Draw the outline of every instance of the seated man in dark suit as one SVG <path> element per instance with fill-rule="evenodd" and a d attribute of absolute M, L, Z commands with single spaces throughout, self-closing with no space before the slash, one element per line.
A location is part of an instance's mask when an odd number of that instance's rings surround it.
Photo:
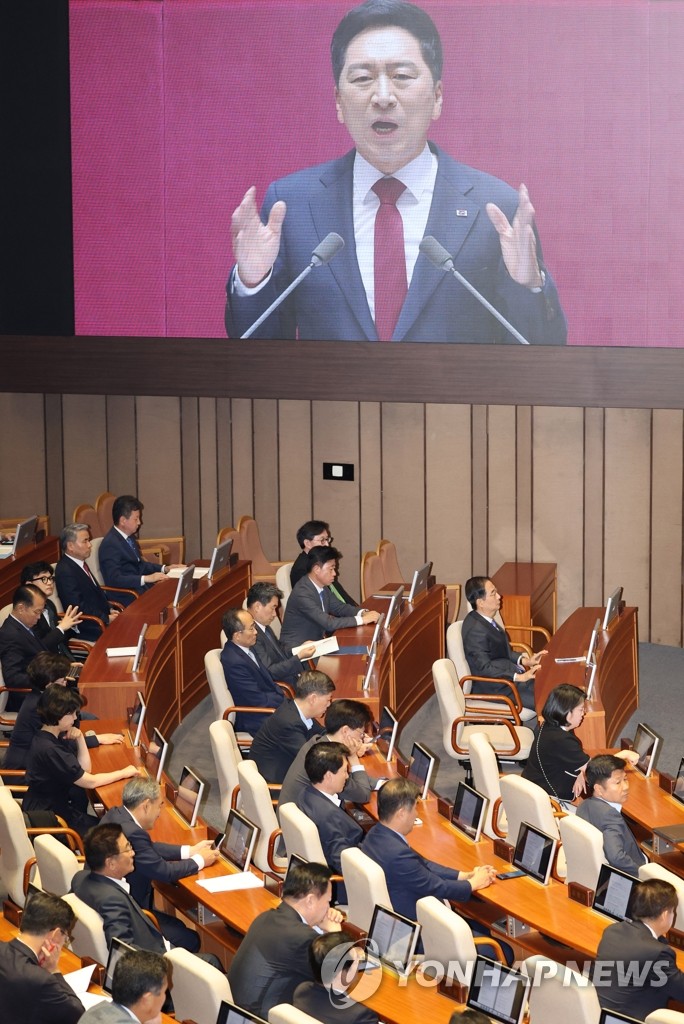
<path fill-rule="evenodd" d="M 604 855 L 610 865 L 638 878 L 639 867 L 647 860 L 623 817 L 622 809 L 629 792 L 629 784 L 623 759 L 613 755 L 598 755 L 587 763 L 585 775 L 587 797 L 577 809 L 577 816 L 598 828 L 603 833 Z"/>
<path fill-rule="evenodd" d="M 310 784 L 298 794 L 296 804 L 316 825 L 324 854 L 329 867 L 336 873 L 341 873 L 341 854 L 343 850 L 360 845 L 364 837 L 363 829 L 342 809 L 340 796 L 347 782 L 349 773 L 348 760 L 349 749 L 342 744 L 322 741 L 310 747 L 305 758 L 304 766 Z"/>
<path fill-rule="evenodd" d="M 116 498 L 112 507 L 113 526 L 102 540 L 99 552 L 100 569 L 106 586 L 134 590 L 140 594 L 157 582 L 165 579 L 169 569 L 185 568 L 179 565 L 164 565 L 149 562 L 143 559 L 137 539 L 138 532 L 142 524 L 143 504 L 134 495 L 124 495 Z"/>
<path fill-rule="evenodd" d="M 89 526 L 82 524 L 70 524 L 61 531 L 60 540 L 62 555 L 55 569 L 55 580 L 60 600 L 65 608 L 71 605 L 77 606 L 82 614 L 98 617 L 106 627 L 117 612 L 111 609 L 106 594 L 92 574 L 86 560 L 90 556 L 92 547 Z M 96 641 L 102 633 L 98 624 L 84 620 L 79 627 L 79 633 L 82 638 L 89 641 Z"/>
<path fill-rule="evenodd" d="M 465 595 L 472 609 L 463 621 L 462 636 L 464 650 L 471 674 L 486 677 L 493 680 L 509 680 L 517 688 L 523 707 L 535 709 L 533 681 L 546 650 L 530 656 L 523 654 L 516 656 L 512 650 L 506 634 L 494 618 L 501 605 L 501 599 L 492 580 L 487 577 L 477 576 L 469 579 L 465 585 Z M 473 682 L 472 693 L 499 693 L 511 696 L 510 686 L 500 683 L 487 683 Z"/>
<path fill-rule="evenodd" d="M 75 915 L 69 904 L 56 896 L 40 892 L 28 897 L 22 916 L 18 936 L 10 941 L 0 943 L 0 1006 L 4 1007 L 2 1018 L 13 1024 L 74 1024 L 82 1018 L 84 1011 L 82 1003 L 59 971 L 59 957 L 65 942 L 70 937 L 75 921 Z"/>
<path fill-rule="evenodd" d="M 11 688 L 31 688 L 31 683 L 27 671 L 29 664 L 37 654 L 47 651 L 55 654 L 65 642 L 65 633 L 82 620 L 78 607 L 68 607 L 59 625 L 39 637 L 34 629 L 44 613 L 47 598 L 33 584 L 18 587 L 14 594 L 12 611 L 0 628 L 0 662 L 5 685 Z M 8 710 L 17 710 L 21 705 L 21 694 L 11 695 L 8 702 Z"/>
<path fill-rule="evenodd" d="M 255 651 L 258 630 L 251 613 L 239 608 L 231 608 L 224 614 L 222 623 L 226 638 L 226 643 L 221 653 L 221 661 L 227 686 L 236 706 L 278 708 L 285 700 L 285 692 L 274 681 L 270 673 Z M 251 712 L 237 712 L 235 726 L 237 730 L 249 732 L 254 737 L 266 721 L 268 716 Z"/>
<path fill-rule="evenodd" d="M 41 640 L 60 624 L 56 607 L 51 599 L 54 592 L 54 571 L 50 563 L 44 562 L 27 564 L 22 570 L 20 581 L 21 585 L 29 584 L 36 587 L 44 596 L 46 600 L 43 615 L 32 629 Z M 73 662 L 74 656 L 68 646 L 68 641 L 77 635 L 78 629 L 67 630 L 56 652 L 68 656 Z"/>
<path fill-rule="evenodd" d="M 333 542 L 329 524 L 323 521 L 313 521 L 305 522 L 297 531 L 296 538 L 299 545 L 302 550 L 293 564 L 290 573 L 290 581 L 293 588 L 299 580 L 307 574 L 307 556 L 310 549 L 317 546 L 330 546 Z M 354 607 L 358 607 L 358 603 L 345 591 L 338 577 L 329 587 L 332 594 L 342 602 Z M 339 564 L 337 570 L 339 575 Z"/>
<path fill-rule="evenodd" d="M 200 944 L 199 936 L 174 916 L 163 913 L 154 907 L 152 881 L 158 881 L 173 884 L 179 879 L 195 874 L 201 869 L 214 863 L 219 855 L 208 839 L 193 845 L 183 846 L 152 841 L 149 833 L 161 814 L 163 800 L 159 784 L 151 778 L 137 777 L 127 781 L 123 791 L 123 806 L 111 807 L 101 819 L 101 824 L 115 824 L 120 826 L 133 848 L 135 858 L 133 872 L 126 877 L 132 896 L 139 906 L 155 913 L 162 933 L 174 946 L 181 946 L 192 952 L 198 952 Z"/>
<path fill-rule="evenodd" d="M 228 975 L 234 1002 L 244 1009 L 265 1019 L 273 1006 L 290 1001 L 298 984 L 313 978 L 307 950 L 316 933 L 313 929 L 340 932 L 341 914 L 330 908 L 331 895 L 330 870 L 322 865 L 310 863 L 295 866 L 288 872 L 280 905 L 259 915 L 250 926 L 231 963 Z"/>
<path fill-rule="evenodd" d="M 325 714 L 325 732 L 311 737 L 300 749 L 290 767 L 281 788 L 278 807 L 288 802 L 297 802 L 300 793 L 309 786 L 309 780 L 304 767 L 305 757 L 312 745 L 320 741 L 329 741 L 343 744 L 348 750 L 349 777 L 341 794 L 342 799 L 356 803 L 366 803 L 369 799 L 373 783 L 360 761 L 360 757 L 366 752 L 372 721 L 372 715 L 366 704 L 359 701 L 344 698 L 333 701 Z"/>
<path fill-rule="evenodd" d="M 315 670 L 303 672 L 296 685 L 294 700 L 286 699 L 265 721 L 259 730 L 250 749 L 250 758 L 256 762 L 260 772 L 269 783 L 281 783 L 301 746 L 312 736 L 323 732 L 323 727 L 315 720 L 323 716 L 330 704 L 335 685 L 325 673 Z"/>
<path fill-rule="evenodd" d="M 310 945 L 309 956 L 314 980 L 300 983 L 295 990 L 293 1000 L 294 1007 L 324 1024 L 378 1024 L 378 1015 L 363 1005 L 355 1002 L 347 990 L 357 976 L 359 960 L 364 956 L 362 950 L 354 945 L 354 938 L 342 929 L 341 933 L 328 933 L 316 936 Z"/>
<path fill-rule="evenodd" d="M 635 885 L 630 911 L 631 920 L 608 925 L 599 944 L 593 972 L 593 980 L 602 1008 L 642 1020 L 654 1011 L 667 1007 L 668 1000 L 684 1001 L 684 972 L 678 969 L 674 950 L 665 942 L 665 936 L 672 929 L 677 911 L 678 899 L 676 889 L 670 883 L 657 879 L 649 879 Z"/>
<path fill-rule="evenodd" d="M 277 616 L 279 604 L 283 597 L 282 591 L 268 581 L 259 581 L 250 588 L 247 595 L 247 610 L 251 615 L 257 628 L 254 651 L 262 665 L 266 667 L 274 680 L 282 681 L 294 686 L 298 677 L 308 667 L 303 663 L 314 654 L 315 648 L 313 642 L 302 650 L 299 656 L 292 655 L 291 650 L 277 638 L 270 625 Z"/>
<path fill-rule="evenodd" d="M 310 640 L 319 640 L 338 629 L 347 628 L 376 622 L 379 617 L 378 612 L 358 608 L 355 614 L 350 614 L 354 609 L 340 601 L 330 592 L 329 587 L 335 580 L 340 553 L 332 547 L 318 546 L 310 549 L 307 556 L 307 575 L 296 584 L 288 600 L 281 632 L 281 640 L 287 647 L 295 647 Z"/>
<path fill-rule="evenodd" d="M 116 963 L 112 979 L 112 1002 L 102 1002 L 88 1010 L 80 1020 L 86 1024 L 130 1024 L 131 1020 L 146 1024 L 159 1024 L 160 1016 L 170 990 L 171 976 L 171 962 L 164 957 L 154 953 L 136 950 L 125 952 Z"/>

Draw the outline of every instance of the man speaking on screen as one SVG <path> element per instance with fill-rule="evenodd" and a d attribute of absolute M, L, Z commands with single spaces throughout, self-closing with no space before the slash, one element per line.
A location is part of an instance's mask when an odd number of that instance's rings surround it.
<path fill-rule="evenodd" d="M 432 236 L 453 260 L 453 266 L 529 344 L 565 344 L 566 324 L 554 283 L 543 264 L 532 204 L 524 184 L 517 191 L 497 178 L 456 162 L 427 139 L 431 124 L 440 117 L 442 106 L 442 44 L 430 15 L 407 0 L 368 0 L 347 13 L 333 33 L 331 48 L 337 116 L 351 136 L 355 148 L 341 158 L 291 175 L 270 185 L 260 217 L 254 188 L 249 189 L 232 217 L 232 241 L 236 262 L 227 285 L 226 329 L 230 337 L 241 337 L 310 263 L 313 250 L 333 231 L 345 244 L 325 265 L 318 265 L 252 335 L 261 338 L 421 342 L 516 343 L 516 337 L 456 279 L 419 250 L 422 239 Z"/>

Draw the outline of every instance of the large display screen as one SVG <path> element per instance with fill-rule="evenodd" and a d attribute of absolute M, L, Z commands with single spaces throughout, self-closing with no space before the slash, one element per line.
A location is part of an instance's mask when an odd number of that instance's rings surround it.
<path fill-rule="evenodd" d="M 76 333 L 90 335 L 225 337 L 225 287 L 233 262 L 231 215 L 252 185 L 260 207 L 271 183 L 295 172 L 344 157 L 353 147 L 349 108 L 341 124 L 330 59 L 330 37 L 353 3 L 316 0 L 70 0 L 70 25 Z M 502 272 L 477 234 L 487 223 L 485 174 L 530 192 L 548 282 L 554 282 L 567 325 L 567 345 L 684 346 L 684 252 L 679 235 L 684 213 L 681 96 L 684 91 L 684 4 L 628 0 L 428 0 L 423 4 L 441 35 L 444 56 L 439 116 L 430 122 L 429 139 L 440 151 L 439 166 L 466 165 L 440 221 L 414 230 L 434 235 L 454 255 L 454 265 L 535 343 L 564 341 L 553 328 L 537 330 L 529 305 L 547 310 L 544 293 L 526 293 L 522 305 L 493 279 Z M 347 213 L 344 249 L 307 279 L 319 290 L 299 292 L 297 321 L 283 320 L 282 336 L 374 340 L 355 248 L 362 252 L 363 228 Z M 480 308 L 457 281 L 417 257 L 412 273 L 419 276 L 422 326 L 412 335 L 412 320 L 401 340 L 517 342 Z M 307 218 L 318 224 L 308 199 L 309 177 L 297 178 L 287 215 L 292 272 L 309 259 Z M 403 131 L 410 113 L 399 99 L 375 134 Z M 432 203 L 443 200 L 439 170 Z M 452 226 L 467 237 L 450 246 Z M 351 204 L 351 185 L 344 184 L 344 198 Z"/>

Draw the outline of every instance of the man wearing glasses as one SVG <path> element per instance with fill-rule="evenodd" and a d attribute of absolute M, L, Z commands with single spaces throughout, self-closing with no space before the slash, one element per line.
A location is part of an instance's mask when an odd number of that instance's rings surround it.
<path fill-rule="evenodd" d="M 311 548 L 318 546 L 331 546 L 334 540 L 328 522 L 312 520 L 305 523 L 298 530 L 296 536 L 301 552 L 293 564 L 290 574 L 290 581 L 293 588 L 299 580 L 308 573 L 307 562 L 307 556 Z M 359 603 L 346 592 L 338 577 L 328 588 L 339 601 L 357 608 Z M 339 563 L 336 568 L 339 574 Z"/>
<path fill-rule="evenodd" d="M 33 628 L 34 633 L 41 640 L 52 630 L 60 628 L 60 622 L 55 604 L 51 599 L 55 589 L 53 568 L 48 562 L 38 562 L 26 565 L 23 569 L 21 575 L 21 585 L 30 584 L 40 590 L 45 598 L 45 607 L 41 617 Z M 68 646 L 68 640 L 77 633 L 74 629 L 62 629 L 65 638 L 58 643 L 56 653 L 69 657 L 72 662 L 74 657 Z"/>
<path fill-rule="evenodd" d="M 259 659 L 254 650 L 257 640 L 257 627 L 250 611 L 232 607 L 223 616 L 223 628 L 227 639 L 221 654 L 221 661 L 227 685 L 235 705 L 246 707 L 278 708 L 284 700 L 284 692 L 274 681 L 268 669 Z M 237 731 L 246 731 L 254 737 L 264 723 L 266 716 L 255 712 L 237 712 L 235 726 Z"/>

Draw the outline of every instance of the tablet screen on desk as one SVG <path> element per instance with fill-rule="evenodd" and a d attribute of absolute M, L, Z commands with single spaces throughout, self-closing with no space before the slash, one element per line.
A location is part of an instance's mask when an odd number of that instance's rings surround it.
<path fill-rule="evenodd" d="M 204 789 L 204 782 L 187 766 L 183 766 L 180 778 L 175 804 L 175 809 L 191 828 L 195 826 Z"/>
<path fill-rule="evenodd" d="M 420 799 L 425 800 L 428 794 L 430 781 L 435 762 L 435 758 L 419 743 L 414 743 L 411 753 L 411 761 L 407 776 L 408 778 L 419 786 L 421 790 Z"/>
<path fill-rule="evenodd" d="M 529 875 L 544 884 L 548 883 L 558 843 L 558 840 L 527 823 L 523 822 L 520 827 L 513 859 L 514 866 L 524 871 Z"/>
<path fill-rule="evenodd" d="M 118 938 L 113 936 L 109 949 L 109 953 L 105 971 L 105 978 L 102 986 L 104 991 L 111 995 L 112 993 L 112 984 L 114 969 L 119 960 L 124 953 L 136 951 L 134 947 Z"/>
<path fill-rule="evenodd" d="M 432 562 L 427 562 L 419 568 L 415 570 L 408 598 L 408 602 L 413 602 L 415 598 L 426 591 L 428 587 L 428 581 L 432 568 Z"/>
<path fill-rule="evenodd" d="M 384 705 L 380 719 L 377 739 L 376 741 L 378 749 L 385 757 L 387 761 L 390 761 L 393 755 L 398 728 L 398 720 L 390 709 Z"/>
<path fill-rule="evenodd" d="M 604 863 L 600 870 L 592 906 L 596 910 L 618 921 L 629 920 L 629 909 L 634 887 L 636 880 L 627 874 Z"/>
<path fill-rule="evenodd" d="M 420 927 L 417 923 L 382 906 L 376 904 L 368 934 L 370 949 L 385 963 L 401 974 L 406 973 L 409 969 L 414 955 L 420 932 Z"/>
<path fill-rule="evenodd" d="M 675 784 L 673 792 L 673 796 L 681 802 L 684 803 L 684 758 L 682 758 L 675 779 Z"/>
<path fill-rule="evenodd" d="M 488 803 L 488 799 L 463 782 L 459 781 L 451 818 L 451 823 L 467 836 L 476 842 L 480 839 Z"/>
<path fill-rule="evenodd" d="M 146 713 L 146 705 L 141 692 L 137 690 L 136 697 L 136 702 L 131 712 L 129 723 L 129 737 L 133 747 L 140 745 L 144 720 Z"/>
<path fill-rule="evenodd" d="M 613 1011 L 607 1010 L 602 1010 L 599 1019 L 598 1024 L 639 1024 L 638 1019 L 623 1015 Z"/>
<path fill-rule="evenodd" d="M 398 615 L 401 609 L 404 590 L 403 584 L 394 593 L 390 601 L 384 625 L 384 629 L 388 629 L 393 621 Z"/>
<path fill-rule="evenodd" d="M 263 1018 L 254 1015 L 232 1003 L 222 1001 L 217 1019 L 216 1024 L 266 1024 Z"/>
<path fill-rule="evenodd" d="M 631 748 L 639 755 L 639 759 L 634 768 L 647 778 L 648 778 L 652 772 L 659 749 L 661 741 L 657 734 L 645 724 L 639 723 L 637 727 L 634 740 Z"/>
<path fill-rule="evenodd" d="M 169 747 L 169 743 L 163 736 L 159 730 L 155 728 L 148 747 L 144 752 L 144 756 L 145 766 L 149 775 L 160 783 Z"/>
<path fill-rule="evenodd" d="M 214 547 L 212 555 L 208 576 L 209 581 L 212 581 L 214 578 L 229 562 L 233 545 L 233 539 L 231 538 Z"/>
<path fill-rule="evenodd" d="M 530 980 L 520 973 L 497 962 L 478 956 L 476 960 L 466 1004 L 470 1008 L 478 1010 L 501 1024 L 520 1024 L 525 1011 Z"/>
<path fill-rule="evenodd" d="M 234 809 L 230 809 L 226 825 L 224 838 L 219 848 L 219 852 L 240 871 L 248 871 L 259 832 L 259 828 L 246 817 Z"/>

